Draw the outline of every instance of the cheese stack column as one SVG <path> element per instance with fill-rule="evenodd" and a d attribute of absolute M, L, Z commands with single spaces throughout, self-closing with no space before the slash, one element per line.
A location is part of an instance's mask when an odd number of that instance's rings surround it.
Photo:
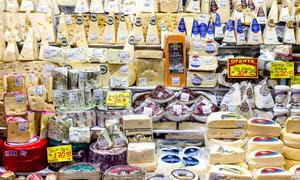
<path fill-rule="evenodd" d="M 299 135 L 300 129 L 300 116 L 293 116 L 291 117 L 290 117 L 286 120 L 285 127 L 282 131 L 282 136 L 281 136 L 284 143 L 284 147 L 283 156 L 284 154 L 286 164 L 285 165 L 285 169 L 288 170 L 292 167 L 296 165 L 300 165 L 300 156 L 299 158 L 300 152 L 300 133 Z"/>
<path fill-rule="evenodd" d="M 245 164 L 246 152 L 243 147 L 244 143 L 243 139 L 246 137 L 247 119 L 240 115 L 228 112 L 216 112 L 211 114 L 207 119 L 207 139 L 206 143 L 209 148 L 209 164 L 213 166 L 219 164 L 238 164 L 246 168 L 248 166 Z"/>

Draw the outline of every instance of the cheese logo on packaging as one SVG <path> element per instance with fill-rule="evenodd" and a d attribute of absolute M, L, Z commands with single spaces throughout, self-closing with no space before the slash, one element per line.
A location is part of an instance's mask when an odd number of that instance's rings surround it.
<path fill-rule="evenodd" d="M 135 22 L 135 26 L 139 27 L 142 26 L 142 21 L 141 17 L 136 17 Z"/>
<path fill-rule="evenodd" d="M 97 20 L 97 15 L 95 14 L 91 14 L 91 21 L 96 22 Z"/>
<path fill-rule="evenodd" d="M 152 25 L 156 25 L 156 20 L 155 16 L 151 16 L 150 19 L 150 24 Z"/>
<path fill-rule="evenodd" d="M 235 168 L 226 167 L 224 168 L 225 167 L 221 167 L 220 166 L 219 171 L 222 171 L 226 172 L 224 171 L 237 174 L 244 174 L 243 171 L 240 170 Z"/>
<path fill-rule="evenodd" d="M 199 156 L 201 153 L 200 149 L 198 148 L 190 147 L 192 148 L 188 148 L 184 150 L 184 155 L 191 157 L 195 156 Z"/>
<path fill-rule="evenodd" d="M 212 35 L 214 34 L 214 25 L 212 19 L 210 19 L 208 28 L 207 33 L 207 34 Z"/>
<path fill-rule="evenodd" d="M 63 47 L 64 47 L 68 46 L 68 42 L 66 38 L 64 36 L 62 39 L 61 37 L 61 42 Z"/>
<path fill-rule="evenodd" d="M 190 63 L 192 67 L 196 68 L 200 67 L 201 64 L 200 59 L 201 61 L 200 57 L 195 55 L 196 56 L 192 56 L 191 61 Z"/>
<path fill-rule="evenodd" d="M 274 78 L 290 78 L 294 76 L 294 62 L 272 62 L 271 65 L 270 72 L 272 80 Z"/>
<path fill-rule="evenodd" d="M 167 155 L 163 157 L 160 159 L 166 163 L 172 164 L 177 163 L 181 161 L 179 157 L 175 155 Z"/>
<path fill-rule="evenodd" d="M 195 166 L 199 164 L 199 160 L 193 157 L 183 157 L 183 162 L 185 166 Z"/>
<path fill-rule="evenodd" d="M 261 170 L 261 173 L 264 174 L 271 174 L 284 172 L 284 170 L 279 168 L 265 168 Z"/>
<path fill-rule="evenodd" d="M 217 48 L 218 50 L 217 46 L 217 42 L 213 41 L 207 41 L 206 43 L 205 41 L 203 48 L 204 46 L 204 51 L 207 53 L 211 54 L 215 52 L 216 52 Z"/>
<path fill-rule="evenodd" d="M 182 33 L 184 33 L 186 31 L 186 27 L 185 23 L 184 18 L 181 18 L 178 26 L 178 31 Z"/>
<path fill-rule="evenodd" d="M 109 25 L 113 25 L 114 23 L 114 18 L 112 16 L 108 16 L 107 21 L 108 26 Z"/>
<path fill-rule="evenodd" d="M 275 151 L 270 151 L 264 150 L 266 151 L 260 151 L 256 153 L 255 152 L 255 157 L 264 157 L 278 155 L 279 153 Z"/>
<path fill-rule="evenodd" d="M 242 34 L 243 32 L 243 28 L 241 20 L 242 19 L 238 19 L 237 24 L 237 32 L 238 34 Z"/>
<path fill-rule="evenodd" d="M 261 29 L 259 24 L 256 18 L 253 18 L 252 22 L 251 31 L 255 33 L 258 33 L 260 30 Z"/>
<path fill-rule="evenodd" d="M 83 17 L 82 16 L 78 16 L 76 20 L 76 23 L 79 25 L 83 24 Z"/>
<path fill-rule="evenodd" d="M 269 136 L 263 136 L 261 137 L 257 137 L 252 140 L 255 142 L 275 142 L 279 141 L 278 138 L 273 137 Z"/>
<path fill-rule="evenodd" d="M 229 31 L 233 31 L 234 29 L 234 21 L 230 19 L 227 24 L 226 26 L 226 30 Z"/>
<path fill-rule="evenodd" d="M 216 15 L 215 26 L 220 27 L 222 26 L 221 21 L 220 15 L 217 13 Z"/>
<path fill-rule="evenodd" d="M 121 13 L 120 17 L 120 21 L 125 22 L 125 14 L 123 13 Z"/>
<path fill-rule="evenodd" d="M 275 122 L 271 120 L 263 119 L 255 119 L 251 121 L 251 122 L 255 124 L 270 125 L 275 124 Z"/>
<path fill-rule="evenodd" d="M 71 161 L 73 160 L 72 151 L 72 146 L 70 145 L 64 145 L 62 146 L 48 147 L 47 149 L 47 153 L 48 161 L 49 163 L 60 162 L 66 162 Z"/>
<path fill-rule="evenodd" d="M 228 61 L 228 78 L 258 78 L 258 59 L 256 58 L 230 58 Z"/>
<path fill-rule="evenodd" d="M 288 21 L 287 23 L 287 27 L 291 29 L 294 29 L 295 27 L 295 22 L 293 21 Z"/>
<path fill-rule="evenodd" d="M 193 74 L 191 81 L 193 85 L 198 86 L 200 86 L 202 83 L 203 79 L 196 74 Z"/>

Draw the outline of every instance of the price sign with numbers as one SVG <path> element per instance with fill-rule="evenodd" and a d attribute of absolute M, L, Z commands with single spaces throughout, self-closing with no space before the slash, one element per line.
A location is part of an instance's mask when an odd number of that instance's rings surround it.
<path fill-rule="evenodd" d="M 296 75 L 292 77 L 291 80 L 291 85 L 298 84 L 300 84 L 300 75 Z"/>
<path fill-rule="evenodd" d="M 129 92 L 123 92 L 109 91 L 107 94 L 106 103 L 108 107 L 130 107 L 131 105 L 131 93 Z"/>
<path fill-rule="evenodd" d="M 257 58 L 232 58 L 228 59 L 228 78 L 258 78 L 258 62 Z"/>
<path fill-rule="evenodd" d="M 294 62 L 273 62 L 272 61 L 270 70 L 271 78 L 290 78 L 294 76 Z"/>
<path fill-rule="evenodd" d="M 71 145 L 65 145 L 61 146 L 49 147 L 47 149 L 47 153 L 48 161 L 49 163 L 60 162 L 64 162 L 73 161 L 72 150 L 72 149 Z"/>

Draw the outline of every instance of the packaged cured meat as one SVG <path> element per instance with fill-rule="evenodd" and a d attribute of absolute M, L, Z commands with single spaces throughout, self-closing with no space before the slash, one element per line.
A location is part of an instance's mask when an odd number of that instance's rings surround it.
<path fill-rule="evenodd" d="M 214 102 L 203 96 L 200 96 L 196 102 L 192 105 L 191 110 L 191 115 L 196 121 L 205 122 L 206 122 L 207 115 L 208 116 L 213 112 L 217 112 L 219 109 L 217 105 Z"/>
<path fill-rule="evenodd" d="M 142 104 L 137 107 L 134 111 L 137 114 L 143 114 L 148 115 L 153 118 L 151 119 L 154 121 L 159 121 L 164 115 L 164 111 L 162 107 L 161 107 L 156 103 L 152 101 L 146 99 Z"/>
<path fill-rule="evenodd" d="M 175 93 L 171 90 L 163 86 L 159 85 L 151 92 L 151 93 L 149 97 L 149 99 L 160 104 L 169 102 L 170 101 L 175 97 Z"/>
<path fill-rule="evenodd" d="M 190 108 L 186 105 L 183 103 L 179 101 L 176 101 L 168 105 L 165 109 L 165 115 L 163 116 L 172 121 L 181 121 L 188 120 L 190 116 Z"/>

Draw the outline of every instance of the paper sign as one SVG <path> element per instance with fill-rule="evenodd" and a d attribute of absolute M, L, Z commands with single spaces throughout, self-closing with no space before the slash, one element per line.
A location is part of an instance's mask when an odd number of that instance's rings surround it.
<path fill-rule="evenodd" d="M 300 75 L 296 75 L 292 77 L 291 80 L 291 85 L 298 84 L 300 84 Z"/>
<path fill-rule="evenodd" d="M 273 62 L 272 61 L 270 70 L 271 78 L 290 78 L 294 76 L 294 62 Z"/>
<path fill-rule="evenodd" d="M 131 97 L 130 92 L 119 92 L 109 91 L 107 94 L 106 103 L 108 107 L 130 107 L 131 105 Z"/>
<path fill-rule="evenodd" d="M 258 78 L 258 62 L 257 58 L 232 58 L 228 59 L 228 78 Z"/>
<path fill-rule="evenodd" d="M 64 162 L 73 161 L 72 150 L 72 146 L 70 145 L 65 145 L 61 146 L 49 147 L 47 149 L 47 153 L 48 161 L 49 163 L 60 162 Z"/>

